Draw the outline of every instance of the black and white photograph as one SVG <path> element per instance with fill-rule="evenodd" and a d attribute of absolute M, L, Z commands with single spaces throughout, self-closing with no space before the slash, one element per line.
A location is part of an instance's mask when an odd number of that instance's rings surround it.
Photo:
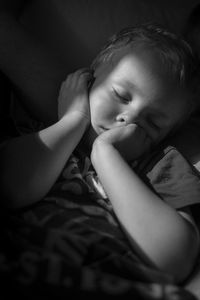
<path fill-rule="evenodd" d="M 17 299 L 21 300 L 112 299 L 155 300 L 200 300 L 200 0 L 0 0 L 0 300 Z"/>

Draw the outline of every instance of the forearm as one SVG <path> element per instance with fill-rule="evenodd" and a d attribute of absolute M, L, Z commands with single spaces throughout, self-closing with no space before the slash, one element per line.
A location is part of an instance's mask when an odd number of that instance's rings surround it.
<path fill-rule="evenodd" d="M 87 126 L 87 120 L 78 114 L 74 113 L 61 120 L 55 124 L 35 134 L 31 134 L 10 140 L 1 150 L 0 156 L 1 174 L 1 190 L 3 190 L 6 201 L 5 205 L 14 208 L 31 204 L 41 199 L 50 189 L 56 180 L 69 157 L 81 138 Z"/>
<path fill-rule="evenodd" d="M 121 225 L 135 250 L 140 249 L 142 256 L 159 268 L 172 274 L 179 280 L 184 279 L 180 276 L 187 276 L 191 268 L 197 252 L 197 238 L 193 229 L 174 209 L 170 207 L 149 189 L 132 170 L 124 160 L 116 149 L 110 145 L 103 144 L 100 142 L 94 146 L 92 154 L 92 161 L 94 166 L 108 196 Z M 185 261 L 186 257 L 188 263 L 188 256 L 190 261 L 187 265 Z"/>

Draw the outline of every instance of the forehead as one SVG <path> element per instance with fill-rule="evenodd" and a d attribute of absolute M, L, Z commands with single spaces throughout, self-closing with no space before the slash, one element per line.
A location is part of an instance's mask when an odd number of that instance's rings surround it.
<path fill-rule="evenodd" d="M 147 89 L 158 89 L 160 86 L 165 84 L 168 80 L 166 72 L 163 72 L 163 68 L 161 67 L 161 63 L 158 58 L 157 60 L 152 50 L 136 49 L 130 49 L 130 47 L 126 47 L 117 53 L 113 58 L 111 63 L 113 69 L 111 73 L 115 79 L 121 80 L 121 81 L 133 84 L 139 88 L 144 91 Z"/>
<path fill-rule="evenodd" d="M 166 70 L 159 57 L 155 51 L 138 47 L 135 49 L 128 47 L 124 47 L 117 52 L 107 64 L 102 65 L 102 68 L 97 75 L 97 85 L 98 83 L 98 78 L 101 86 L 109 88 L 113 86 L 118 86 L 126 93 L 130 94 L 132 97 L 136 95 L 138 99 L 142 100 L 145 105 L 155 108 L 155 111 L 163 111 L 167 114 L 171 114 L 172 111 L 179 113 L 181 113 L 181 108 L 185 107 L 186 91 L 180 87 L 180 85 L 175 82 Z"/>
<path fill-rule="evenodd" d="M 103 83 L 115 83 L 120 84 L 128 88 L 133 88 L 144 95 L 152 96 L 152 98 L 156 98 L 160 97 L 164 93 L 169 92 L 174 85 L 168 73 L 164 67 L 160 59 L 155 51 L 140 46 L 134 48 L 127 46 L 116 51 L 113 55 L 108 62 L 102 63 L 97 72 L 97 80 L 99 79 Z"/>

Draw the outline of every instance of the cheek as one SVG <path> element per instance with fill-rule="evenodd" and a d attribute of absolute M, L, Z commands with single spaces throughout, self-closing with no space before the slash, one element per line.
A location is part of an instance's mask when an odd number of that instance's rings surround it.
<path fill-rule="evenodd" d="M 115 102 L 104 93 L 96 92 L 97 93 L 92 93 L 90 96 L 90 104 L 91 120 L 93 124 L 93 122 L 97 123 L 103 121 L 109 121 L 111 122 L 115 117 L 117 113 L 117 106 Z"/>

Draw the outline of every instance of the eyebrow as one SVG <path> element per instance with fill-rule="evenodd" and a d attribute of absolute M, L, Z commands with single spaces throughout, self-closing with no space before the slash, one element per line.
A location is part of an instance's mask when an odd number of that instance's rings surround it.
<path fill-rule="evenodd" d="M 120 78 L 118 79 L 114 82 L 123 88 L 128 88 L 133 89 L 139 92 L 140 93 L 142 93 L 141 89 L 135 84 L 132 82 L 128 80 L 126 80 L 123 82 Z"/>

